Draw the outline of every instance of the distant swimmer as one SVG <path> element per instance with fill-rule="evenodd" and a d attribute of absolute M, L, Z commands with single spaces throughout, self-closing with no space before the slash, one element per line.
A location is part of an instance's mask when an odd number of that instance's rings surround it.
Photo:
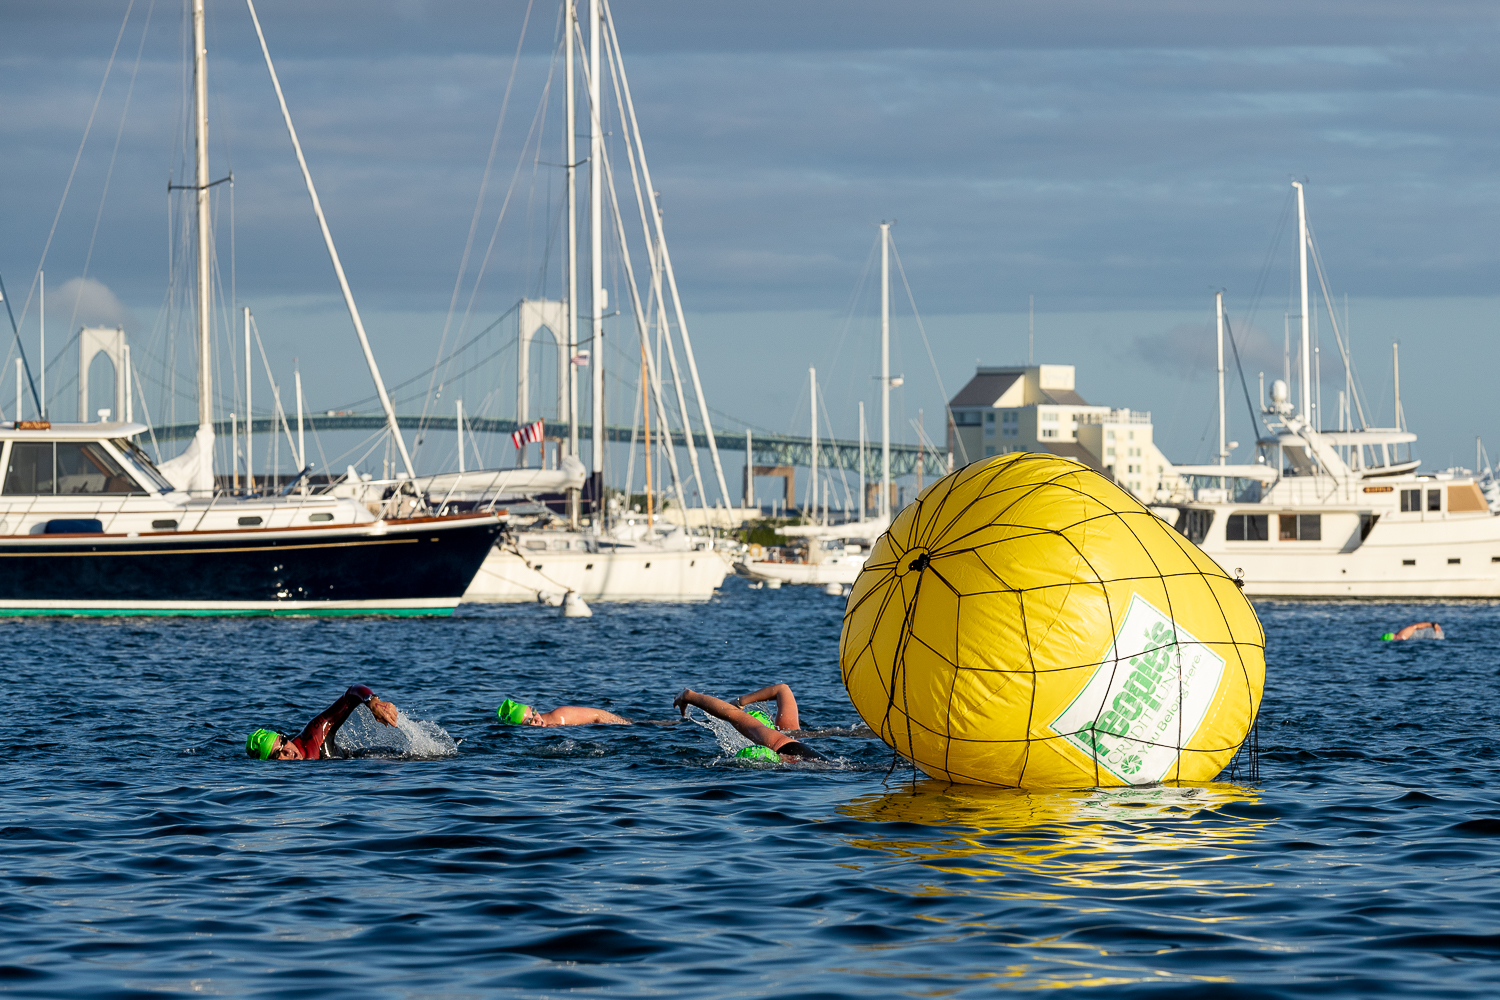
<path fill-rule="evenodd" d="M 685 688 L 673 703 L 685 717 L 688 707 L 694 706 L 713 716 L 729 723 L 743 735 L 758 745 L 742 749 L 737 755 L 749 759 L 791 761 L 800 759 L 809 760 L 827 760 L 825 756 L 728 702 Z M 791 720 L 784 717 L 780 720 L 783 725 L 795 720 L 794 700 Z M 753 695 L 738 700 L 759 700 Z M 790 700 L 791 691 L 787 688 L 784 695 Z M 762 719 L 766 718 L 763 713 L 759 713 Z"/>
<path fill-rule="evenodd" d="M 1395 633 L 1385 633 L 1381 639 L 1388 641 L 1396 641 L 1414 639 L 1444 639 L 1445 637 L 1442 627 L 1436 622 L 1419 622 L 1407 626 Z"/>
<path fill-rule="evenodd" d="M 606 710 L 598 708 L 578 706 L 560 706 L 548 712 L 539 712 L 533 707 L 506 698 L 497 709 L 497 716 L 501 722 L 511 725 L 549 726 L 567 726 L 599 724 L 631 725 L 631 721 Z"/>
<path fill-rule="evenodd" d="M 739 697 L 728 703 L 737 708 L 774 699 L 777 705 L 777 715 L 774 722 L 766 713 L 757 709 L 748 709 L 747 713 L 765 725 L 786 732 L 795 731 L 801 729 L 796 700 L 789 686 L 784 683 L 779 683 Z"/>
<path fill-rule="evenodd" d="M 362 704 L 368 707 L 377 720 L 387 726 L 397 725 L 398 709 L 392 703 L 379 699 L 369 687 L 354 684 L 340 699 L 309 723 L 297 737 L 265 729 L 258 729 L 249 735 L 246 742 L 246 753 L 250 758 L 284 760 L 323 759 L 340 756 L 334 744 L 334 736 L 355 709 Z"/>

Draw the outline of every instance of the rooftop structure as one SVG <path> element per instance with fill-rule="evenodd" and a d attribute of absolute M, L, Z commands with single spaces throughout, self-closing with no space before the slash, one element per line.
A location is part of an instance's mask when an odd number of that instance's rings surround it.
<path fill-rule="evenodd" d="M 958 462 L 971 462 L 995 455 L 1021 451 L 1050 453 L 1079 461 L 1114 479 L 1144 502 L 1150 502 L 1164 479 L 1170 479 L 1171 464 L 1154 445 L 1150 413 L 1090 404 L 1076 391 L 1074 365 L 1034 365 L 1009 367 L 977 367 L 975 376 L 950 401 L 953 419 L 948 432 L 948 447 Z"/>

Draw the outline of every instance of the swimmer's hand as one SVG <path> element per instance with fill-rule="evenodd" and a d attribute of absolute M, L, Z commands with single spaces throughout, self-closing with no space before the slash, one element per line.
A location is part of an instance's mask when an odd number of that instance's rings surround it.
<path fill-rule="evenodd" d="M 391 702 L 381 700 L 377 697 L 372 697 L 367 704 L 368 707 L 377 720 L 388 726 L 397 726 L 398 710 Z"/>
<path fill-rule="evenodd" d="M 689 698 L 697 693 L 688 688 L 684 688 L 673 703 L 673 707 L 678 708 L 685 718 L 687 709 L 692 703 Z"/>

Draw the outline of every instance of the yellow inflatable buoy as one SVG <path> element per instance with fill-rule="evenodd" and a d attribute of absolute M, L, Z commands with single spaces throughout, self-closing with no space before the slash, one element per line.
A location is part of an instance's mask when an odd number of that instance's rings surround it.
<path fill-rule="evenodd" d="M 1264 634 L 1253 608 L 1221 567 L 1117 485 L 1084 465 L 1051 455 L 1016 453 L 978 462 L 932 483 L 877 542 L 848 600 L 840 642 L 842 678 L 857 712 L 887 744 L 933 777 L 957 783 L 1033 788 L 1109 787 L 1165 781 L 1209 781 L 1218 775 L 1250 733 L 1264 685 Z"/>

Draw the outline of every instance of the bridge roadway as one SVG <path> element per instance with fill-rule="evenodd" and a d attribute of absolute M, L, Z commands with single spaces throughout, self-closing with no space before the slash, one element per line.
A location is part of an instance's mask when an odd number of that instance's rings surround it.
<path fill-rule="evenodd" d="M 811 459 L 811 439 L 807 437 L 753 433 L 754 463 L 761 466 L 782 465 L 808 467 Z M 947 454 L 905 443 L 891 443 L 891 473 L 893 477 L 915 474 L 919 462 L 923 462 L 925 475 L 936 478 L 947 472 Z M 388 427 L 383 414 L 308 415 L 304 416 L 308 427 L 321 431 L 375 431 Z M 854 473 L 858 464 L 858 442 L 843 440 L 819 440 L 819 465 L 824 468 L 842 468 Z M 456 416 L 408 416 L 397 416 L 401 429 L 435 433 L 456 431 Z M 467 417 L 465 422 L 474 433 L 512 434 L 519 424 L 513 420 Z M 156 441 L 191 439 L 199 425 L 184 423 L 155 429 Z M 745 433 L 715 432 L 715 440 L 720 451 L 745 451 Z M 878 444 L 866 444 L 866 478 L 879 480 L 881 456 Z M 629 443 L 633 432 L 630 427 L 606 426 L 606 438 L 611 442 Z M 279 431 L 279 423 L 267 417 L 253 420 L 252 433 L 265 434 Z M 567 424 L 547 424 L 548 437 L 567 436 Z M 228 437 L 231 429 L 228 420 L 215 423 L 215 434 Z M 694 432 L 695 443 L 702 449 L 708 449 L 706 433 Z M 579 425 L 580 440 L 588 440 L 592 434 L 590 425 Z M 682 435 L 676 432 L 673 440 L 682 445 Z"/>

